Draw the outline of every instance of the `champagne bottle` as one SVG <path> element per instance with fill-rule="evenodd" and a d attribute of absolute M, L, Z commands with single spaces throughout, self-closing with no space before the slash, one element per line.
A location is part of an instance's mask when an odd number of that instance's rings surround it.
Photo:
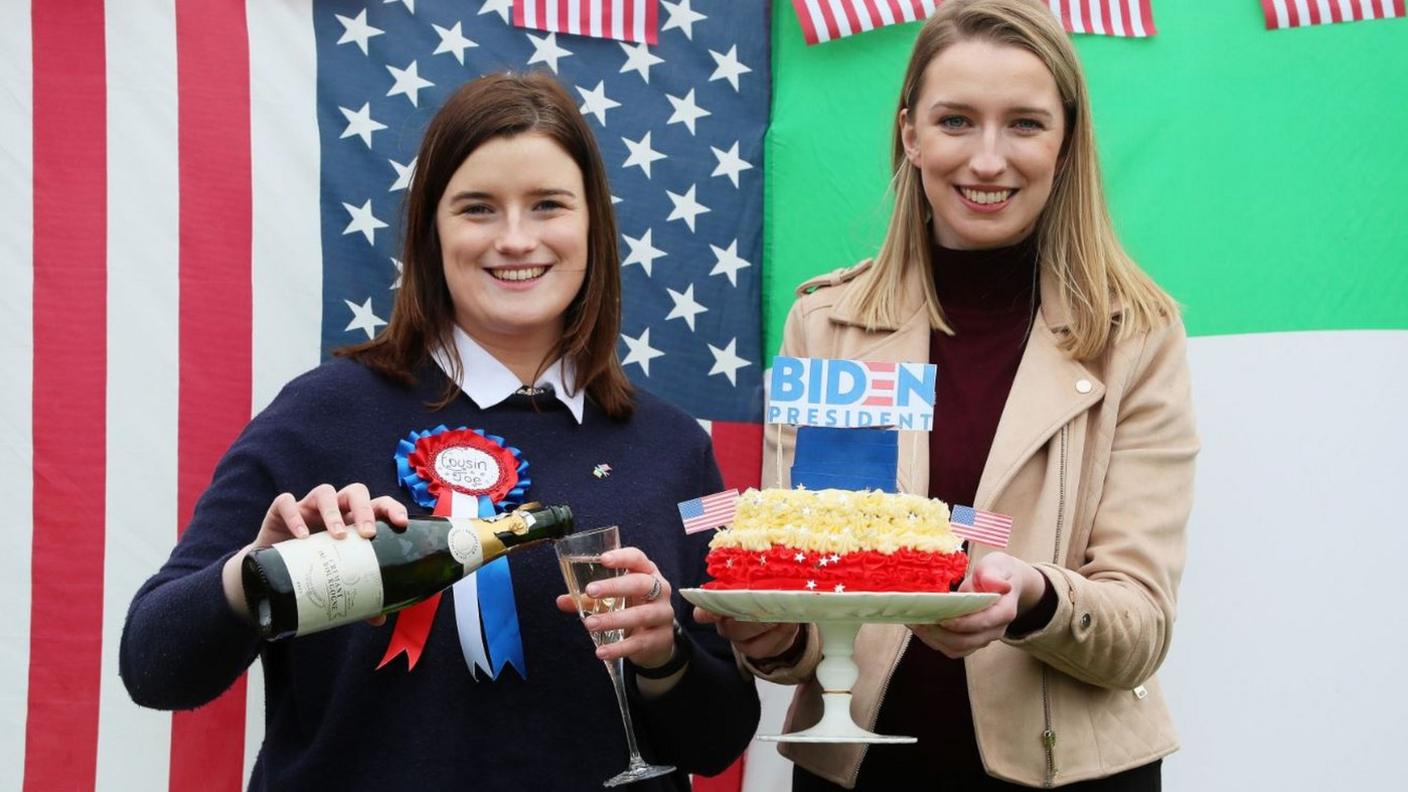
<path fill-rule="evenodd" d="M 492 518 L 412 517 L 403 532 L 379 520 L 374 538 L 366 539 L 350 528 L 345 538 L 339 540 L 324 532 L 251 551 L 243 560 L 241 572 L 245 598 L 260 635 L 269 640 L 308 634 L 405 608 L 439 592 L 485 564 L 517 548 L 566 535 L 575 527 L 569 507 L 534 504 Z"/>

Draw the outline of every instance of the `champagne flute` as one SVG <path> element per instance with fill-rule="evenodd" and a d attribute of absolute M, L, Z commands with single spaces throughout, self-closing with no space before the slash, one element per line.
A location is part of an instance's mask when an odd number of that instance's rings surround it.
<path fill-rule="evenodd" d="M 555 547 L 566 584 L 582 618 L 622 610 L 625 606 L 625 597 L 590 597 L 584 592 L 589 583 L 620 576 L 625 570 L 607 568 L 601 564 L 601 554 L 620 547 L 618 527 L 613 525 L 589 531 L 571 534 L 557 541 Z M 639 752 L 629 711 L 623 675 L 623 659 L 604 661 L 614 687 L 630 753 L 628 769 L 604 782 L 603 786 L 612 787 L 674 773 L 675 767 L 647 764 Z M 623 629 L 592 631 L 591 638 L 598 647 L 620 641 L 625 637 Z"/>

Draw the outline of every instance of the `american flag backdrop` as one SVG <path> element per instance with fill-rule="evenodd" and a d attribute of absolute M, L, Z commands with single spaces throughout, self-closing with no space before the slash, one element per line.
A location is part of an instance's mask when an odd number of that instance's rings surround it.
<path fill-rule="evenodd" d="M 32 3 L 0 1 L 0 363 L 8 378 L 0 398 L 0 494 L 9 508 L 9 549 L 0 556 L 0 731 L 0 789 L 239 790 L 262 740 L 262 685 L 257 668 L 212 706 L 174 716 L 133 706 L 117 675 L 116 649 L 130 596 L 164 560 L 221 454 L 247 420 L 289 379 L 384 326 L 396 289 L 398 211 L 423 127 L 449 92 L 477 74 L 503 69 L 552 71 L 578 101 L 605 154 L 620 224 L 626 307 L 619 353 L 635 382 L 685 407 L 712 432 L 728 487 L 756 484 L 760 457 L 762 148 L 770 97 L 768 5 L 717 0 L 660 0 L 656 46 L 515 28 L 513 0 L 404 0 L 349 2 L 202 0 L 72 0 Z"/>
<path fill-rule="evenodd" d="M 1368 20 L 1408 17 L 1408 4 L 1403 0 L 1261 0 L 1268 30 Z"/>
<path fill-rule="evenodd" d="M 924 20 L 932 13 L 944 0 L 792 0 L 805 39 L 809 46 L 891 25 Z M 1146 37 L 1156 34 L 1150 0 L 1044 0 L 1068 32 L 1123 37 Z"/>

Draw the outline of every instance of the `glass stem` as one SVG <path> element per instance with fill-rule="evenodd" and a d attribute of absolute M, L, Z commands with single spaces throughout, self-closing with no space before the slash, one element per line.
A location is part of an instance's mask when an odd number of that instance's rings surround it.
<path fill-rule="evenodd" d="M 604 661 L 615 690 L 624 727 L 630 755 L 630 763 L 633 766 L 644 763 L 638 749 L 629 708 L 623 673 L 623 660 L 619 658 L 613 661 Z"/>

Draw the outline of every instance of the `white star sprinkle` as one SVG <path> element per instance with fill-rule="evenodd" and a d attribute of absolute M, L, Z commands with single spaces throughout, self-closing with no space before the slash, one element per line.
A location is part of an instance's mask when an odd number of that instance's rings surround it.
<path fill-rule="evenodd" d="M 725 564 L 726 568 L 732 568 L 733 566 L 733 559 L 726 559 Z"/>
<path fill-rule="evenodd" d="M 664 251 L 654 248 L 652 242 L 652 229 L 648 229 L 638 240 L 627 235 L 622 235 L 630 250 L 627 256 L 622 262 L 622 268 L 631 264 L 639 264 L 644 270 L 648 276 L 652 275 L 652 267 L 654 260 L 667 255 Z"/>
<path fill-rule="evenodd" d="M 356 136 L 360 137 L 370 150 L 372 143 L 372 133 L 376 131 L 385 130 L 387 126 L 376 121 L 370 117 L 369 102 L 364 104 L 360 110 L 354 111 L 339 106 L 340 111 L 348 121 L 348 125 L 340 136 L 340 139 Z"/>
<path fill-rule="evenodd" d="M 716 257 L 715 265 L 709 274 L 714 275 L 725 274 L 728 278 L 731 285 L 736 286 L 736 277 L 739 270 L 746 267 L 751 266 L 749 262 L 738 256 L 736 250 L 738 240 L 734 239 L 726 250 L 710 244 L 710 247 Z M 810 513 L 804 510 L 804 514 Z"/>
<path fill-rule="evenodd" d="M 814 590 L 818 584 L 813 580 L 808 580 L 806 583 L 806 589 L 810 590 Z"/>
<path fill-rule="evenodd" d="M 753 70 L 737 60 L 736 45 L 733 45 L 727 54 L 721 54 L 709 49 L 709 53 L 715 60 L 717 67 L 708 80 L 713 81 L 721 79 L 727 79 L 735 91 L 739 91 L 739 77 L 743 74 L 751 72 Z"/>
<path fill-rule="evenodd" d="M 828 558 L 823 556 L 819 559 L 818 564 L 819 567 L 823 567 L 827 566 L 829 562 Z"/>
<path fill-rule="evenodd" d="M 840 584 L 838 583 L 833 590 L 837 593 L 844 593 L 845 589 L 844 584 Z"/>
<path fill-rule="evenodd" d="M 708 375 L 724 374 L 729 380 L 731 385 L 736 386 L 736 373 L 740 368 L 751 365 L 748 361 L 738 356 L 735 351 L 736 341 L 734 337 L 724 349 L 720 349 L 710 344 L 706 344 L 716 360 Z"/>
<path fill-rule="evenodd" d="M 404 70 L 388 65 L 386 67 L 396 81 L 386 95 L 390 97 L 398 94 L 407 96 L 413 106 L 418 106 L 418 91 L 426 88 L 433 87 L 434 83 L 419 77 L 417 63 L 414 59 Z"/>
<path fill-rule="evenodd" d="M 798 552 L 794 557 L 795 561 L 800 563 L 805 562 L 806 558 L 804 553 Z"/>
<path fill-rule="evenodd" d="M 354 318 L 345 329 L 345 331 L 364 330 L 369 340 L 375 336 L 376 328 L 388 323 L 375 315 L 372 310 L 371 298 L 369 296 L 363 304 L 359 305 L 349 300 L 343 300 L 354 314 Z"/>
<path fill-rule="evenodd" d="M 742 170 L 752 169 L 753 165 L 741 159 L 739 155 L 739 142 L 735 141 L 730 150 L 726 152 L 710 145 L 711 150 L 717 159 L 718 163 L 711 175 L 716 177 L 723 175 L 727 176 L 736 188 L 739 186 L 739 176 Z"/>
<path fill-rule="evenodd" d="M 759 565 L 766 565 L 767 562 L 767 558 L 765 554 L 759 554 Z"/>
<path fill-rule="evenodd" d="M 832 554 L 830 559 L 833 564 L 839 563 L 841 557 L 837 554 Z"/>
<path fill-rule="evenodd" d="M 695 92 L 693 88 L 682 98 L 666 94 L 667 99 L 674 109 L 666 124 L 684 123 L 692 135 L 696 134 L 695 123 L 699 118 L 711 115 L 710 112 L 698 106 L 695 102 L 694 96 Z"/>
<path fill-rule="evenodd" d="M 709 208 L 697 202 L 695 198 L 696 186 L 692 184 L 690 188 L 684 195 L 678 195 L 667 190 L 667 195 L 675 206 L 671 213 L 667 218 L 667 221 L 672 220 L 683 219 L 691 232 L 695 231 L 696 217 L 700 214 L 711 212 Z"/>
<path fill-rule="evenodd" d="M 440 43 L 432 54 L 453 54 L 460 64 L 464 65 L 464 49 L 478 47 L 477 43 L 463 36 L 461 22 L 456 22 L 452 28 L 447 29 L 432 23 L 434 29 L 440 37 Z"/>
<path fill-rule="evenodd" d="M 547 63 L 554 74 L 558 74 L 558 60 L 563 57 L 570 56 L 572 52 L 558 46 L 555 33 L 549 33 L 541 38 L 530 33 L 526 34 L 534 46 L 534 52 L 527 62 L 528 66 L 537 63 Z"/>
<path fill-rule="evenodd" d="M 669 15 L 668 19 L 660 28 L 660 33 L 673 29 L 679 29 L 685 34 L 687 39 L 692 40 L 692 26 L 696 22 L 708 19 L 705 15 L 693 11 L 690 5 L 690 0 L 680 0 L 680 2 L 673 3 L 668 0 L 661 0 L 661 4 L 665 7 Z"/>
<path fill-rule="evenodd" d="M 636 71 L 648 85 L 650 77 L 649 71 L 651 66 L 663 63 L 663 59 L 651 53 L 646 42 L 642 42 L 637 45 L 632 45 L 625 42 L 618 42 L 627 56 L 626 62 L 620 67 L 619 73 L 625 73 L 629 71 Z"/>
<path fill-rule="evenodd" d="M 360 232 L 364 235 L 369 244 L 374 244 L 375 229 L 386 228 L 387 224 L 376 218 L 372 212 L 372 202 L 369 198 L 361 207 L 355 207 L 345 202 L 341 205 L 351 215 L 351 220 L 344 230 L 343 235 Z"/>
<path fill-rule="evenodd" d="M 488 13 L 496 13 L 500 15 L 505 24 L 509 24 L 514 0 L 486 0 L 478 11 L 478 15 L 482 15 Z"/>
<path fill-rule="evenodd" d="M 672 289 L 666 288 L 667 292 L 674 302 L 674 306 L 665 319 L 683 318 L 687 323 L 691 331 L 695 331 L 695 315 L 709 310 L 695 301 L 693 294 L 694 284 L 690 284 L 683 293 L 677 292 Z"/>
<path fill-rule="evenodd" d="M 344 27 L 344 32 L 337 42 L 339 45 L 351 42 L 356 43 L 364 55 L 368 54 L 368 42 L 371 37 L 384 34 L 384 30 L 368 25 L 366 19 L 367 12 L 365 8 L 354 18 L 350 18 L 340 15 L 334 15 Z"/>
<path fill-rule="evenodd" d="M 388 161 L 396 172 L 398 177 L 388 191 L 393 192 L 404 190 L 409 187 L 413 179 L 416 160 L 414 158 L 409 164 L 403 165 L 397 161 L 388 159 Z"/>
<path fill-rule="evenodd" d="M 638 338 L 632 338 L 622 332 L 621 337 L 627 346 L 628 352 L 622 363 L 623 367 L 632 363 L 639 365 L 645 375 L 649 377 L 649 364 L 652 359 L 662 357 L 665 353 L 650 346 L 649 340 L 650 330 L 648 326 Z"/>
<path fill-rule="evenodd" d="M 599 81 L 595 89 L 587 90 L 580 86 L 575 87 L 585 102 L 579 110 L 585 115 L 592 114 L 602 126 L 606 127 L 606 114 L 607 110 L 620 107 L 620 103 L 613 100 L 605 95 L 604 86 L 604 81 Z"/>
<path fill-rule="evenodd" d="M 623 136 L 622 140 L 630 152 L 622 166 L 623 170 L 632 166 L 639 166 L 649 180 L 651 177 L 651 164 L 655 161 L 665 158 L 665 155 L 651 148 L 651 132 L 647 131 L 640 141 L 633 141 Z"/>

